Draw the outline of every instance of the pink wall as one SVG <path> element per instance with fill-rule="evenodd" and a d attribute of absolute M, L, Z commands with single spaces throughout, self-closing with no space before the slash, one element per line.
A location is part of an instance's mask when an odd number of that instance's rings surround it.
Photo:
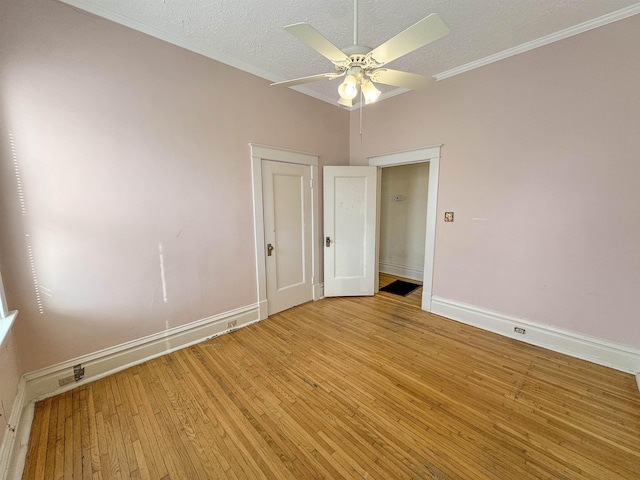
<path fill-rule="evenodd" d="M 443 143 L 439 196 L 434 291 L 436 295 L 640 348 L 636 298 L 640 285 L 640 205 L 638 201 L 640 137 L 640 58 L 633 47 L 640 42 L 640 17 L 631 18 L 436 84 L 426 95 L 405 94 L 365 109 L 363 143 L 358 141 L 357 111 L 351 115 L 351 139 L 348 113 L 292 91 L 269 88 L 266 81 L 55 2 L 4 0 L 0 5 L 0 244 L 0 255 L 10 308 L 21 310 L 15 328 L 0 350 L 0 395 L 9 413 L 20 374 L 256 302 L 249 141 L 320 154 L 324 164 L 342 164 L 350 151 L 353 164 L 364 164 L 367 156 Z M 164 303 L 160 274 L 159 243 L 163 248 L 167 298 Z M 34 286 L 29 246 L 40 291 L 41 314 Z M 443 211 L 455 210 L 456 222 L 443 224 Z M 17 165 L 22 182 L 23 213 L 14 169 Z"/>
<path fill-rule="evenodd" d="M 8 0 L 0 8 L 0 59 L 1 205 L 4 222 L 0 246 L 9 306 L 21 312 L 14 329 L 16 347 L 22 358 L 23 371 L 29 371 L 257 302 L 249 142 L 317 153 L 324 163 L 345 164 L 348 157 L 349 113 L 288 89 L 269 88 L 269 82 L 56 2 Z M 8 133 L 12 133 L 25 203 L 22 213 Z M 163 248 L 167 301 L 163 297 L 158 245 Z M 30 245 L 40 293 L 36 296 L 29 253 Z"/>
<path fill-rule="evenodd" d="M 364 164 L 368 156 L 444 143 L 440 171 L 434 281 L 434 295 L 640 348 L 638 293 L 640 289 L 640 60 L 636 46 L 640 43 L 640 16 L 636 16 L 440 82 L 424 95 L 409 93 L 364 109 L 364 141 L 358 141 L 358 112 L 351 115 L 351 164 Z M 455 223 L 443 223 L 444 211 L 455 211 Z"/>

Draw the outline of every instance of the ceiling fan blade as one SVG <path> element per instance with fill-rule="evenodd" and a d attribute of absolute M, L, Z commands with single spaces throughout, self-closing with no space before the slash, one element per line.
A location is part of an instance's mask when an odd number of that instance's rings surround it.
<path fill-rule="evenodd" d="M 380 68 L 372 72 L 368 77 L 374 82 L 420 91 L 425 89 L 430 84 L 436 80 L 432 77 L 427 77 L 422 75 L 384 68 Z"/>
<path fill-rule="evenodd" d="M 349 57 L 321 34 L 313 27 L 309 24 L 304 22 L 285 26 L 284 29 L 331 61 L 335 64 L 344 64 L 348 65 L 350 61 Z"/>
<path fill-rule="evenodd" d="M 321 74 L 294 79 L 286 81 L 272 83 L 271 86 L 281 86 L 288 87 L 308 83 L 317 81 L 325 79 L 333 79 L 338 77 L 342 75 L 334 73 L 324 73 L 326 74 Z"/>
<path fill-rule="evenodd" d="M 442 37 L 449 33 L 449 29 L 437 14 L 434 13 L 426 17 L 390 39 L 370 52 L 368 55 L 381 64 L 385 64 L 394 60 Z"/>

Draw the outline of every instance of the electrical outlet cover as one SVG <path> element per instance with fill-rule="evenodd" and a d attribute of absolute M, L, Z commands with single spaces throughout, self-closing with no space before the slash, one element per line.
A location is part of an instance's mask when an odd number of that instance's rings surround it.
<path fill-rule="evenodd" d="M 59 379 L 59 386 L 61 387 L 69 384 L 74 382 L 74 376 L 70 376 L 66 377 Z"/>

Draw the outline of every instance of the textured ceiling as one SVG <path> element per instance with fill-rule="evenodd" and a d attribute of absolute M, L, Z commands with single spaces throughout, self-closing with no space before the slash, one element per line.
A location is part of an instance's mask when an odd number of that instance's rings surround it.
<path fill-rule="evenodd" d="M 279 81 L 333 71 L 331 63 L 282 29 L 284 25 L 307 21 L 341 49 L 353 44 L 353 20 L 354 4 L 351 0 L 63 0 L 67 3 L 179 45 L 273 81 Z M 504 51 L 603 17 L 613 20 L 640 12 L 640 2 L 634 0 L 359 0 L 359 43 L 374 48 L 431 13 L 438 13 L 451 30 L 449 35 L 389 64 L 390 68 L 433 76 L 482 60 Z M 325 80 L 294 88 L 302 92 L 332 103 L 336 102 L 338 81 Z M 389 87 L 379 86 L 386 96 L 401 92 Z"/>

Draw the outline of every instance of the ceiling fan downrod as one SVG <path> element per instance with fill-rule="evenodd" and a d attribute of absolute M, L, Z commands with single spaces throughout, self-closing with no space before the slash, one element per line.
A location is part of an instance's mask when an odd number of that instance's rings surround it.
<path fill-rule="evenodd" d="M 353 46 L 358 45 L 358 0 L 354 0 L 354 21 Z"/>

